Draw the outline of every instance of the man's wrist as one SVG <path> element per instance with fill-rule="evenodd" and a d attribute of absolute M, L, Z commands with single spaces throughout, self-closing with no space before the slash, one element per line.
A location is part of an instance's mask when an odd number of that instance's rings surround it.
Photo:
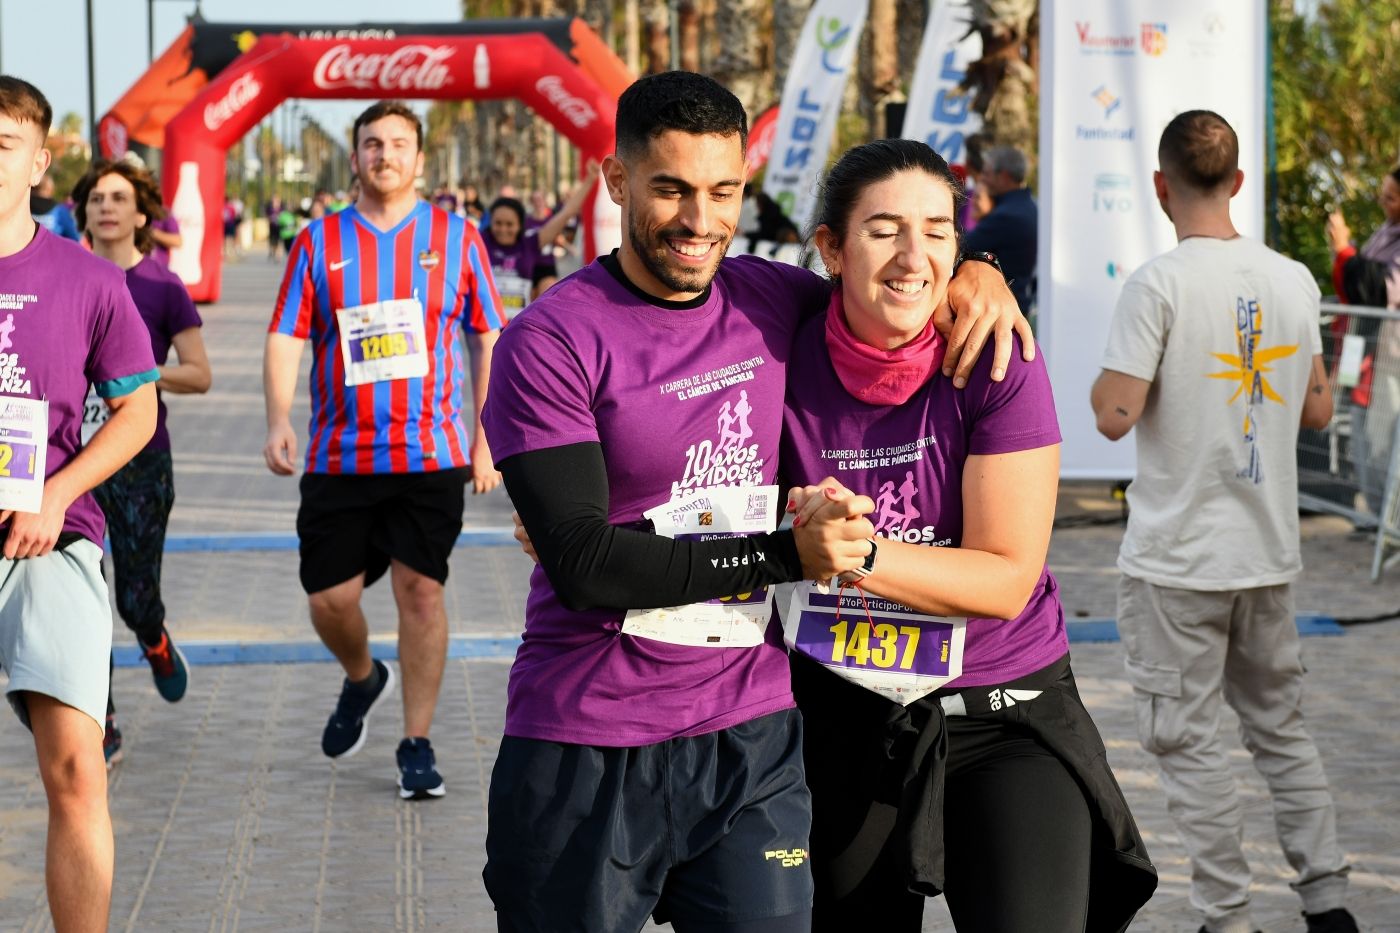
<path fill-rule="evenodd" d="M 963 253 L 958 262 L 958 269 L 964 262 L 971 261 L 980 262 L 988 264 L 995 268 L 1005 279 L 1005 272 L 997 256 L 993 253 L 989 251 L 972 251 Z"/>

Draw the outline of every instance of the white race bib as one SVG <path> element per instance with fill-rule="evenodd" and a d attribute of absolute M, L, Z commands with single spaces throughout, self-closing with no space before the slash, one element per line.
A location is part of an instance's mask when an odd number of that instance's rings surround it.
<path fill-rule="evenodd" d="M 48 433 L 48 401 L 6 396 L 0 396 L 0 509 L 36 513 L 40 511 L 44 484 Z"/>
<path fill-rule="evenodd" d="M 505 320 L 509 321 L 517 315 L 529 304 L 533 286 L 530 281 L 511 272 L 502 271 L 495 278 L 498 294 L 501 300 Z"/>
<path fill-rule="evenodd" d="M 350 386 L 392 380 L 427 376 L 428 368 L 423 306 L 416 298 L 397 299 L 341 309 L 336 312 L 340 333 L 346 385 Z"/>
<path fill-rule="evenodd" d="M 110 418 L 110 409 L 105 400 L 100 397 L 91 387 L 85 400 L 80 432 L 82 444 L 86 446 L 97 432 Z"/>
<path fill-rule="evenodd" d="M 766 586 L 754 591 L 685 606 L 647 610 L 628 610 L 621 630 L 625 634 L 674 644 L 712 648 L 752 647 L 762 644 L 772 611 L 772 592 Z M 647 511 L 644 515 L 653 522 L 658 534 L 674 538 L 689 537 L 704 540 L 771 532 L 776 528 L 778 486 L 749 487 L 712 487 Z"/>
<path fill-rule="evenodd" d="M 852 585 L 832 591 L 809 582 L 783 585 L 779 600 L 785 643 L 842 677 L 905 706 L 961 676 L 966 619 L 940 617 L 919 613 L 891 600 L 859 592 Z"/>

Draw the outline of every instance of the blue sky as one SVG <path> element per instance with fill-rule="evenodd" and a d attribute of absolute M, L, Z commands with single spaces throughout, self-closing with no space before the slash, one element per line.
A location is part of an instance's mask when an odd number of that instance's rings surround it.
<path fill-rule="evenodd" d="M 85 0 L 0 0 L 0 69 L 36 84 L 49 98 L 57 118 L 71 110 L 87 121 L 87 88 Z M 363 22 L 441 22 L 461 19 L 461 0 L 403 0 L 396 4 L 380 0 L 202 0 L 203 18 L 212 22 L 282 22 L 344 24 Z M 98 119 L 140 77 L 147 65 L 147 0 L 93 0 L 95 27 L 96 106 Z M 158 0 L 154 3 L 155 51 L 157 58 L 184 28 L 186 18 L 196 7 L 194 0 Z M 366 103 L 359 101 L 342 102 L 302 101 L 302 106 L 333 132 L 349 125 Z"/>

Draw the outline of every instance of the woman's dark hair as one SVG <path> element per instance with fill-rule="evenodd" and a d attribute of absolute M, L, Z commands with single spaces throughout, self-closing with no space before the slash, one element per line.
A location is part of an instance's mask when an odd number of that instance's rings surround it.
<path fill-rule="evenodd" d="M 120 175 L 131 184 L 135 192 L 136 210 L 147 217 L 146 225 L 135 229 L 135 245 L 142 254 L 150 252 L 154 244 L 150 231 L 152 224 L 166 215 L 157 184 L 149 172 L 126 161 L 96 160 L 89 170 L 75 185 L 71 195 L 74 202 L 74 213 L 79 230 L 86 236 L 87 212 L 87 201 L 98 180 L 110 174 Z"/>
<path fill-rule="evenodd" d="M 502 208 L 515 212 L 523 236 L 525 226 L 526 216 L 524 205 L 520 200 L 508 197 L 498 197 L 491 205 L 487 215 L 494 215 L 495 211 Z"/>
<path fill-rule="evenodd" d="M 966 201 L 965 190 L 944 159 L 925 143 L 913 140 L 883 139 L 855 147 L 847 151 L 829 171 L 822 186 L 821 202 L 817 216 L 808 235 L 809 240 L 818 227 L 824 225 L 831 230 L 838 245 L 844 241 L 852 212 L 861 196 L 867 188 L 905 170 L 919 170 L 946 184 L 952 194 L 954 223 L 959 246 L 962 240 L 961 209 Z"/>

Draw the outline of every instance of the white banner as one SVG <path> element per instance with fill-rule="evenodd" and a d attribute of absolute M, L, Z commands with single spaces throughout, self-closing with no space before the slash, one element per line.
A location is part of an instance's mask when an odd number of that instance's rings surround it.
<path fill-rule="evenodd" d="M 772 150 L 766 170 L 763 191 L 773 198 L 799 230 L 805 230 L 816 208 L 816 183 L 824 173 L 849 73 L 857 51 L 868 8 L 868 0 L 816 0 L 807 18 L 785 82 Z"/>
<path fill-rule="evenodd" d="M 981 57 L 982 45 L 980 36 L 970 29 L 971 13 L 966 3 L 955 0 L 935 0 L 930 12 L 908 98 L 902 134 L 903 138 L 924 141 L 950 163 L 966 163 L 965 138 L 981 129 L 982 120 L 971 108 L 972 96 L 959 90 L 968 66 Z"/>
<path fill-rule="evenodd" d="M 1041 11 L 1040 186 L 1038 336 L 1052 380 L 1063 437 L 1061 475 L 1072 478 L 1128 478 L 1135 472 L 1135 451 L 1131 438 L 1112 443 L 1097 433 L 1088 393 L 1098 373 L 1116 300 L 1127 277 L 1149 259 L 1176 247 L 1175 231 L 1157 203 L 1152 179 L 1160 133 L 1176 114 L 1191 109 L 1211 109 L 1227 119 L 1239 136 L 1244 185 L 1231 204 L 1234 223 L 1244 236 L 1263 237 L 1267 65 L 1266 0 L 1042 0 Z"/>

